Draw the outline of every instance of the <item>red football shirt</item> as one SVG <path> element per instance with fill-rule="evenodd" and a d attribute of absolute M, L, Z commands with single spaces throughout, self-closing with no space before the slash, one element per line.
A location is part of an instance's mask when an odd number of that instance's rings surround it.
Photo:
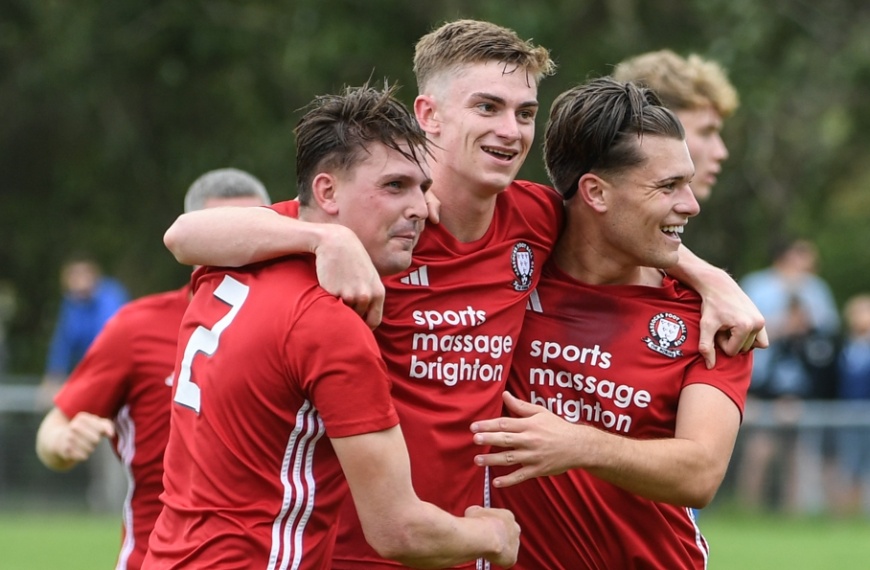
<path fill-rule="evenodd" d="M 392 382 L 392 394 L 409 450 L 414 488 L 420 497 L 456 515 L 462 515 L 467 507 L 488 502 L 486 470 L 475 465 L 472 458 L 482 450 L 473 444 L 469 426 L 475 420 L 493 417 L 501 413 L 501 395 L 507 380 L 528 297 L 557 238 L 561 222 L 561 199 L 551 188 L 527 182 L 516 182 L 497 197 L 495 215 L 484 237 L 472 243 L 460 243 L 440 225 L 428 225 L 414 251 L 412 266 L 405 272 L 385 279 L 386 293 L 383 323 L 374 330 Z M 365 541 L 351 500 L 344 501 L 333 566 L 335 570 L 393 568 L 401 565 L 381 558 Z"/>
<path fill-rule="evenodd" d="M 70 419 L 82 411 L 114 419 L 117 435 L 113 443 L 130 481 L 123 511 L 123 541 L 117 565 L 118 569 L 139 569 L 147 549 L 148 538 L 162 507 L 159 496 L 163 489 L 163 453 L 168 439 L 172 376 L 174 365 L 179 326 L 188 303 L 189 289 L 185 287 L 179 290 L 147 296 L 128 303 L 108 322 L 55 398 L 55 404 Z"/>
<path fill-rule="evenodd" d="M 548 264 L 531 302 L 516 349 L 509 389 L 518 397 L 547 407 L 570 422 L 582 422 L 617 434 L 640 439 L 673 438 L 681 389 L 697 382 L 714 386 L 730 397 L 742 413 L 751 373 L 751 354 L 729 358 L 720 353 L 715 369 L 708 371 L 698 349 L 701 300 L 697 294 L 667 276 L 661 288 L 634 286 L 592 286 L 580 283 Z M 522 529 L 522 542 L 517 570 L 555 570 L 635 568 L 705 569 L 708 547 L 689 509 L 644 499 L 578 469 L 558 476 L 537 478 L 509 488 L 493 491 L 493 504 L 513 510 Z"/>
<path fill-rule="evenodd" d="M 203 267 L 194 276 L 195 293 L 181 326 L 171 416 L 171 431 L 165 459 L 164 508 L 152 532 L 146 564 L 151 568 L 327 568 L 331 557 L 338 506 L 348 489 L 328 437 L 344 437 L 387 429 L 399 423 L 390 398 L 385 368 L 371 331 L 352 310 L 317 286 L 312 257 L 298 256 L 236 270 Z"/>

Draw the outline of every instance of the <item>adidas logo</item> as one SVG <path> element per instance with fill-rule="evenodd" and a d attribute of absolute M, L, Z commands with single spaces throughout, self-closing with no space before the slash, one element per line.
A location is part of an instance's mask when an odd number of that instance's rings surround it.
<path fill-rule="evenodd" d="M 543 311 L 539 295 L 536 289 L 534 289 L 529 296 L 526 306 L 526 310 L 535 312 L 539 313 L 543 313 Z"/>
<path fill-rule="evenodd" d="M 408 285 L 425 286 L 429 287 L 428 272 L 428 266 L 422 266 L 419 268 L 412 271 L 406 276 L 400 279 L 401 283 Z"/>

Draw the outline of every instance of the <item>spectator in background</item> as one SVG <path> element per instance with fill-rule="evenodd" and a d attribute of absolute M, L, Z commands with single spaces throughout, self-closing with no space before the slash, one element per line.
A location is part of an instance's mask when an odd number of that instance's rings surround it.
<path fill-rule="evenodd" d="M 737 92 L 718 63 L 704 59 L 694 54 L 684 58 L 668 49 L 641 54 L 623 61 L 616 66 L 613 73 L 614 78 L 620 81 L 631 81 L 650 88 L 658 95 L 664 105 L 676 113 L 686 131 L 686 141 L 695 169 L 695 173 L 691 186 L 697 200 L 702 202 L 708 199 L 721 169 L 721 163 L 728 158 L 728 151 L 720 135 L 724 120 L 734 113 L 739 103 Z"/>
<path fill-rule="evenodd" d="M 125 288 L 118 280 L 104 275 L 98 262 L 88 254 L 78 253 L 67 258 L 62 265 L 60 274 L 63 297 L 53 335 L 50 342 L 45 373 L 42 382 L 38 405 L 48 407 L 53 397 L 68 375 L 81 359 L 106 322 L 130 298 Z"/>
<path fill-rule="evenodd" d="M 845 401 L 870 400 L 870 293 L 862 293 L 850 298 L 846 303 L 843 311 L 846 328 L 846 334 L 838 361 L 838 382 L 837 397 Z M 841 428 L 837 433 L 837 454 L 839 461 L 839 473 L 842 478 L 837 486 L 837 508 L 840 513 L 851 514 L 861 509 L 866 515 L 870 515 L 870 431 L 866 428 Z"/>
<path fill-rule="evenodd" d="M 124 306 L 106 325 L 55 397 L 55 407 L 46 415 L 37 433 L 36 448 L 40 460 L 51 469 L 64 471 L 90 458 L 103 437 L 111 438 L 127 476 L 128 488 L 123 508 L 123 539 L 116 569 L 131 570 L 140 568 L 147 548 L 148 538 L 162 507 L 159 496 L 163 489 L 163 452 L 168 440 L 170 404 L 179 325 L 190 300 L 190 287 L 186 285 L 177 290 L 145 296 Z M 270 199 L 263 184 L 250 174 L 234 169 L 219 169 L 204 174 L 193 183 L 185 197 L 185 212 L 220 206 L 253 206 L 270 204 Z"/>
<path fill-rule="evenodd" d="M 756 351 L 750 394 L 755 398 L 775 401 L 779 421 L 788 423 L 796 420 L 800 414 L 799 400 L 832 397 L 836 386 L 835 368 L 840 321 L 833 295 L 827 283 L 817 275 L 818 251 L 813 243 L 803 238 L 777 244 L 770 267 L 748 274 L 741 281 L 741 285 L 765 317 L 770 343 L 768 350 Z M 786 507 L 794 509 L 808 490 L 798 486 L 799 466 L 791 465 L 805 450 L 798 450 L 792 433 L 756 429 L 744 431 L 742 457 L 738 474 L 738 492 L 747 505 L 754 508 L 762 505 L 773 465 L 778 459 L 783 466 L 783 501 Z M 747 406 L 747 414 L 752 412 L 750 402 Z"/>

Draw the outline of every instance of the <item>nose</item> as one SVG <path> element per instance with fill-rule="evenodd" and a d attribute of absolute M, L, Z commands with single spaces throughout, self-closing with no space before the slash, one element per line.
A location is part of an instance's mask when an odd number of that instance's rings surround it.
<path fill-rule="evenodd" d="M 513 113 L 507 112 L 503 113 L 496 132 L 497 136 L 503 139 L 510 141 L 516 140 L 520 138 L 520 127 L 516 117 Z"/>
<path fill-rule="evenodd" d="M 700 206 L 689 184 L 684 184 L 679 191 L 679 197 L 674 209 L 677 212 L 688 217 L 693 217 L 699 214 L 700 210 Z"/>
<path fill-rule="evenodd" d="M 720 135 L 717 134 L 715 138 L 714 145 L 714 157 L 721 162 L 725 160 L 729 157 L 729 153 L 727 147 L 724 142 Z"/>
<path fill-rule="evenodd" d="M 410 193 L 410 200 L 405 213 L 406 218 L 413 220 L 422 220 L 428 218 L 428 207 L 425 199 L 425 195 L 421 188 L 421 190 Z"/>

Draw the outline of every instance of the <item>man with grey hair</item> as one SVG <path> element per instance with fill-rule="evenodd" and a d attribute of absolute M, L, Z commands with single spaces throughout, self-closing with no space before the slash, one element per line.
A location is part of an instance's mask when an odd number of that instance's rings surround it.
<path fill-rule="evenodd" d="M 38 457 L 50 470 L 65 471 L 91 457 L 103 437 L 110 438 L 126 473 L 129 486 L 123 509 L 123 540 L 116 569 L 139 569 L 147 549 L 148 538 L 162 507 L 159 496 L 163 489 L 163 454 L 169 435 L 169 417 L 178 330 L 190 298 L 190 287 L 186 286 L 176 290 L 145 296 L 126 305 L 107 323 L 54 399 L 55 406 L 48 412 L 37 433 L 36 448 Z M 261 182 L 246 172 L 234 169 L 219 169 L 204 174 L 191 185 L 185 197 L 185 211 L 229 205 L 240 206 L 269 205 L 270 198 Z"/>
<path fill-rule="evenodd" d="M 251 174 L 235 168 L 223 168 L 210 171 L 200 176 L 190 187 L 186 194 L 184 201 L 184 212 L 189 212 L 201 210 L 216 206 L 241 205 L 270 205 L 271 200 L 263 183 Z M 254 204 L 255 199 L 260 202 Z"/>

